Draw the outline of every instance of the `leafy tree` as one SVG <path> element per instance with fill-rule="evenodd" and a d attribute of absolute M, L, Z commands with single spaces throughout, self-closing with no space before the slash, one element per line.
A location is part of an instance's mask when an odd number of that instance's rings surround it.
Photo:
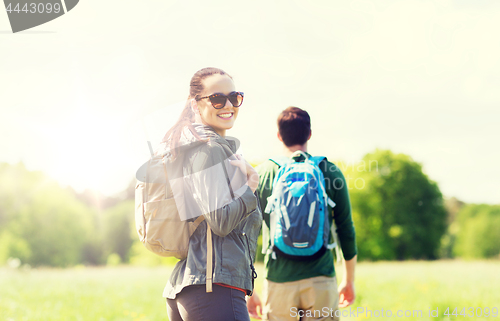
<path fill-rule="evenodd" d="M 441 238 L 440 258 L 450 258 L 454 257 L 453 250 L 456 240 L 456 236 L 458 229 L 458 224 L 456 218 L 459 212 L 466 204 L 454 197 L 445 200 L 445 206 L 447 213 L 447 230 L 442 239 Z"/>
<path fill-rule="evenodd" d="M 80 263 L 82 249 L 91 232 L 91 221 L 92 213 L 89 208 L 80 202 L 68 191 L 62 188 L 39 172 L 29 172 L 22 163 L 16 165 L 0 164 L 0 171 L 0 209 L 2 224 L 0 228 L 0 238 L 4 241 L 0 246 L 0 252 L 4 256 L 12 256 L 20 258 L 22 262 L 35 266 L 40 265 L 65 266 Z"/>
<path fill-rule="evenodd" d="M 134 218 L 134 204 L 135 200 L 126 200 L 107 210 L 103 214 L 103 238 L 105 255 L 106 257 L 114 253 L 120 256 L 121 262 L 125 263 L 129 261 L 129 252 L 132 246 L 133 241 L 132 236 L 131 229 L 135 223 Z"/>
<path fill-rule="evenodd" d="M 458 214 L 456 222 L 457 226 L 457 236 L 454 248 L 454 254 L 461 257 L 468 258 L 491 258 L 500 256 L 500 205 L 474 204 L 469 204 L 462 208 Z"/>
<path fill-rule="evenodd" d="M 359 255 L 360 259 L 384 260 L 423 259 L 436 259 L 441 238 L 446 228 L 446 212 L 443 205 L 442 195 L 436 183 L 430 180 L 422 171 L 422 166 L 407 155 L 394 153 L 388 150 L 377 150 L 366 155 L 359 164 L 354 165 L 345 172 L 346 179 L 350 192 L 357 237 Z"/>

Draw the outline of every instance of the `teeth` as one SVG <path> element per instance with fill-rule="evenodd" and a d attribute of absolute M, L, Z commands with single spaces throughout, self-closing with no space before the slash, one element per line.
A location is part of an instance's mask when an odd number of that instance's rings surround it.
<path fill-rule="evenodd" d="M 224 114 L 219 114 L 218 116 L 222 118 L 230 118 L 232 115 L 232 113 L 226 113 Z"/>

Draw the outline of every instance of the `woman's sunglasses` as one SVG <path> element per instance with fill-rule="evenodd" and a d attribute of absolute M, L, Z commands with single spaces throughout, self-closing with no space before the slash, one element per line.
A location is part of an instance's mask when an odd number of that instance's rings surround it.
<path fill-rule="evenodd" d="M 227 95 L 221 94 L 222 93 L 217 93 L 207 96 L 199 98 L 196 98 L 196 101 L 207 98 L 209 99 L 212 105 L 215 109 L 219 109 L 223 108 L 226 104 L 227 100 L 229 100 L 234 107 L 240 107 L 243 101 L 244 96 L 244 92 L 232 92 Z"/>

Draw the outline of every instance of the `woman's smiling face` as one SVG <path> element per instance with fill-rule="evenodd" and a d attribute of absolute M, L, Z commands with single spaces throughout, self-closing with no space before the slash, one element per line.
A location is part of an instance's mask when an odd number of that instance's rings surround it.
<path fill-rule="evenodd" d="M 229 100 L 226 100 L 226 103 L 224 107 L 220 109 L 215 109 L 207 97 L 196 102 L 200 113 L 196 115 L 196 121 L 212 127 L 220 136 L 225 136 L 225 131 L 232 128 L 237 117 L 239 108 L 233 106 Z M 205 97 L 217 93 L 227 95 L 235 90 L 235 86 L 233 80 L 227 75 L 214 74 L 202 80 L 204 90 L 200 93 L 199 97 Z"/>

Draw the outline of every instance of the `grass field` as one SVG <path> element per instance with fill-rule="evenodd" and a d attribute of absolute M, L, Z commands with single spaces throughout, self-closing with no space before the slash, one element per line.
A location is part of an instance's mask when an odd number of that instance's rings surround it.
<path fill-rule="evenodd" d="M 24 270 L 0 269 L 0 320 L 18 321 L 25 320 L 41 321 L 46 320 L 132 320 L 136 321 L 155 320 L 167 320 L 165 302 L 161 295 L 171 267 L 146 268 L 124 266 L 111 268 L 36 269 Z M 456 306 L 458 315 L 463 308 L 474 307 L 474 315 L 477 307 L 482 308 L 484 313 L 486 307 L 500 309 L 500 261 L 471 262 L 449 261 L 436 262 L 396 262 L 364 263 L 358 264 L 356 279 L 357 301 L 351 310 L 364 308 L 364 312 L 356 316 L 341 318 L 344 320 L 461 320 L 500 319 L 499 315 L 495 318 L 491 317 L 443 317 L 446 308 L 450 306 L 450 314 Z M 388 309 L 395 315 L 400 310 L 409 314 L 406 310 L 422 311 L 421 316 L 409 317 L 386 317 Z M 429 317 L 429 309 L 435 311 L 437 307 L 440 317 Z M 256 289 L 260 293 L 262 278 L 256 284 Z M 382 308 L 384 316 L 376 317 L 377 311 L 382 314 Z M 366 314 L 367 309 L 372 310 L 372 316 Z M 263 266 L 259 266 L 261 274 Z M 466 310 L 466 316 L 471 310 Z"/>

